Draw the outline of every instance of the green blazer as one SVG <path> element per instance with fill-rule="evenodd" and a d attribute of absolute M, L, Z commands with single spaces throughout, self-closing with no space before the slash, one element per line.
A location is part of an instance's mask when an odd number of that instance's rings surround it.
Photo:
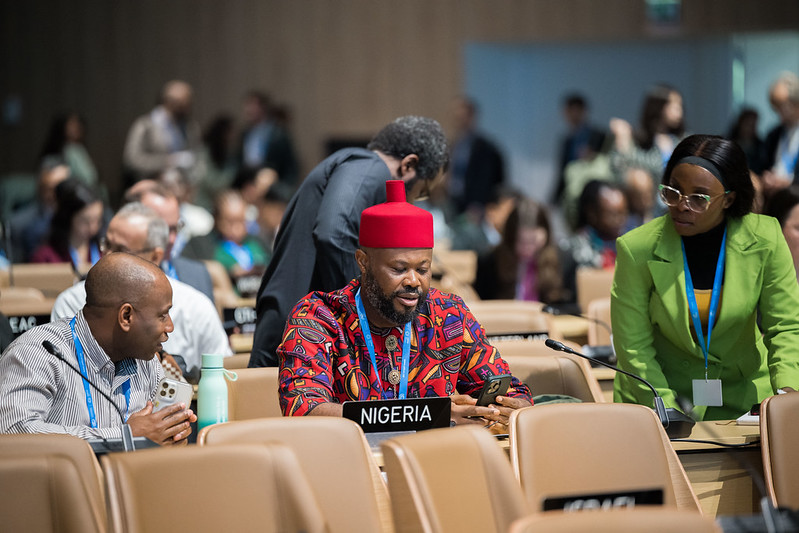
<path fill-rule="evenodd" d="M 791 255 L 776 219 L 749 213 L 740 219 L 728 219 L 725 268 L 720 309 L 712 333 L 708 362 L 708 378 L 721 379 L 723 407 L 695 406 L 694 417 L 707 420 L 736 418 L 780 388 L 788 386 L 799 389 L 799 288 Z M 669 216 L 665 215 L 629 232 L 618 239 L 616 267 L 611 297 L 612 332 L 619 367 L 647 379 L 658 391 L 668 407 L 678 408 L 677 395 L 692 400 L 692 380 L 704 378 L 704 355 L 692 336 L 686 292 L 681 241 Z M 647 387 L 619 373 L 614 384 L 614 401 L 652 405 L 652 393 Z M 761 316 L 762 335 L 757 324 L 758 310 Z"/>

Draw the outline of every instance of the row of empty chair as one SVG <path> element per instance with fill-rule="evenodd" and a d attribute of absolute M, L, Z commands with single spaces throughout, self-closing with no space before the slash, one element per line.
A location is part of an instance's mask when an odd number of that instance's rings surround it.
<path fill-rule="evenodd" d="M 7 531 L 169 531 L 198 533 L 209 531 L 449 532 L 618 531 L 720 531 L 711 519 L 702 516 L 697 500 L 656 416 L 647 407 L 623 404 L 560 404 L 516 411 L 511 420 L 509 459 L 494 437 L 478 426 L 448 428 L 395 437 L 381 444 L 386 483 L 359 426 L 345 419 L 322 417 L 256 419 L 208 426 L 199 434 L 197 447 L 156 449 L 102 456 L 100 469 L 88 445 L 78 438 L 58 435 L 0 435 L 0 522 Z M 797 479 L 796 456 L 790 417 L 770 418 L 765 413 L 795 412 L 798 402 L 789 395 L 768 400 L 763 418 L 764 456 L 788 484 Z M 664 503 L 656 509 L 612 511 L 564 514 L 560 511 L 543 511 L 546 500 L 661 489 Z M 792 506 L 777 484 L 773 496 L 779 505 Z"/>

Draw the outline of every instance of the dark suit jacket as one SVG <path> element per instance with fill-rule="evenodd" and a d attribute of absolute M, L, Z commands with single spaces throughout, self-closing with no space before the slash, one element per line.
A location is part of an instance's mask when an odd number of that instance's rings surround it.
<path fill-rule="evenodd" d="M 341 288 L 360 274 L 354 255 L 357 248 L 361 213 L 365 208 L 386 201 L 385 182 L 392 178 L 388 168 L 375 152 L 359 148 L 348 148 L 335 153 L 319 164 L 306 178 L 288 205 L 275 241 L 273 257 L 265 272 L 257 298 L 257 323 L 249 366 L 277 366 L 276 348 L 280 344 L 289 312 L 300 299 L 312 291 L 330 292 Z"/>
<path fill-rule="evenodd" d="M 772 169 L 776 162 L 776 155 L 780 140 L 785 130 L 784 125 L 779 125 L 769 132 L 764 142 L 764 169 L 768 170 Z M 794 184 L 799 183 L 799 164 L 797 164 L 794 169 L 793 182 Z"/>
<path fill-rule="evenodd" d="M 496 199 L 499 188 L 504 181 L 504 163 L 502 155 L 495 145 L 482 136 L 475 135 L 471 147 L 468 164 L 465 174 L 464 195 L 460 198 L 453 199 L 458 212 L 464 211 L 468 206 L 476 204 L 481 206 Z"/>

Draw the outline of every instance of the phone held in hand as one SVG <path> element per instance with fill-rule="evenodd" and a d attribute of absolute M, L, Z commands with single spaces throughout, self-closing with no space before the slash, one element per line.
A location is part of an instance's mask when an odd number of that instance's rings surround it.
<path fill-rule="evenodd" d="M 159 383 L 154 402 L 154 411 L 158 411 L 172 405 L 179 403 L 184 403 L 187 408 L 190 405 L 193 394 L 193 389 L 190 384 L 178 381 L 174 379 L 165 377 Z"/>
<path fill-rule="evenodd" d="M 486 380 L 475 405 L 482 406 L 487 406 L 495 402 L 497 396 L 506 394 L 511 382 L 512 376 L 509 374 L 501 374 L 503 375 L 492 376 L 487 379 Z"/>

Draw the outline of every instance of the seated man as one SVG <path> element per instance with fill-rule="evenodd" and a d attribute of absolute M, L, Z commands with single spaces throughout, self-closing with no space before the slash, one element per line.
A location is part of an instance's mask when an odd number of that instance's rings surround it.
<path fill-rule="evenodd" d="M 128 423 L 134 436 L 142 436 L 160 444 L 185 444 L 196 416 L 183 404 L 177 404 L 153 413 L 153 401 L 161 375 L 161 367 L 155 355 L 174 328 L 169 313 L 173 293 L 166 277 L 155 265 L 130 254 L 116 253 L 101 258 L 89 272 L 86 281 L 87 303 L 76 316 L 32 328 L 13 342 L 0 357 L 0 433 L 67 433 L 83 438 L 121 438 L 121 424 Z M 93 384 L 115 400 L 113 406 L 65 363 L 49 353 L 41 344 L 49 340 L 71 365 L 82 368 Z M 119 411 L 125 414 L 121 421 Z"/>
<path fill-rule="evenodd" d="M 180 355 L 185 361 L 188 378 L 198 378 L 202 353 L 231 355 L 232 351 L 215 306 L 203 293 L 183 282 L 169 278 L 173 294 L 173 306 L 170 314 L 174 325 L 174 332 L 164 344 L 164 350 L 171 355 Z M 160 266 L 168 244 L 168 228 L 166 222 L 153 210 L 139 203 L 132 203 L 123 207 L 110 221 L 105 238 L 102 243 L 103 253 L 126 252 Z M 51 314 L 51 320 L 73 317 L 86 302 L 86 288 L 82 281 L 61 293 L 55 301 Z"/>
<path fill-rule="evenodd" d="M 282 341 L 277 351 L 280 364 L 280 400 L 284 415 L 341 415 L 343 401 L 356 400 L 450 396 L 452 400 L 452 420 L 456 423 L 506 424 L 512 410 L 532 405 L 529 388 L 514 377 L 507 395 L 497 397 L 497 405 L 485 407 L 476 406 L 476 396 L 489 376 L 509 373 L 508 365 L 487 341 L 480 325 L 459 297 L 443 293 L 429 287 L 433 242 L 433 222 L 430 213 L 406 203 L 402 181 L 387 181 L 388 202 L 362 211 L 359 240 L 361 248 L 355 254 L 362 275 L 342 289 L 331 293 L 313 292 L 301 300 L 290 313 Z"/>

